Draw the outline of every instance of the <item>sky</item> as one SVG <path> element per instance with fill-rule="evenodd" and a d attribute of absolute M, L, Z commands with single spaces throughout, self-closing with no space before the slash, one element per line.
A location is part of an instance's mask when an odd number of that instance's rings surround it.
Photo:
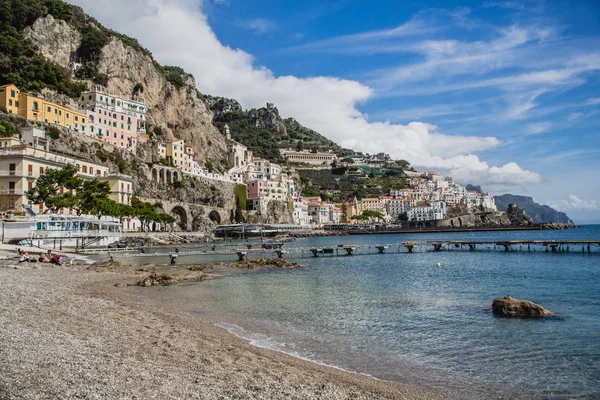
<path fill-rule="evenodd" d="M 492 194 L 508 193 L 526 195 L 567 213 L 577 223 L 600 223 L 600 2 L 595 0 L 514 2 L 510 1 L 379 1 L 187 0 L 70 0 L 106 26 L 133 37 L 150 50 L 160 64 L 180 66 L 195 76 L 198 88 L 203 93 L 237 99 L 244 108 L 263 107 L 268 101 L 276 104 L 282 117 L 292 117 L 345 147 L 368 153 L 386 152 L 396 159 L 406 159 L 419 170 L 430 170 L 453 177 L 458 183 L 479 185 Z"/>

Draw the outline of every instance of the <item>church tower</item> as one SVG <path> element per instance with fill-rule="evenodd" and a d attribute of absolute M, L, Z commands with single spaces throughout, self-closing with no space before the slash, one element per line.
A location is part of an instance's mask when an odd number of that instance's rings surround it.
<path fill-rule="evenodd" d="M 231 140 L 230 128 L 229 128 L 228 124 L 225 124 L 224 129 L 224 133 L 225 135 L 228 140 Z"/>

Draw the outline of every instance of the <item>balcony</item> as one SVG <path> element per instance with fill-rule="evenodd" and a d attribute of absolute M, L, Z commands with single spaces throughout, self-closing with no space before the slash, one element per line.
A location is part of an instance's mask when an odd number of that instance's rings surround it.
<path fill-rule="evenodd" d="M 35 178 L 39 177 L 39 174 L 35 174 L 34 172 L 26 172 L 14 170 L 0 170 L 0 177 L 28 177 Z"/>
<path fill-rule="evenodd" d="M 1 188 L 0 191 L 0 196 L 3 195 L 10 195 L 21 196 L 25 194 L 25 193 L 23 190 L 19 189 L 9 189 Z"/>

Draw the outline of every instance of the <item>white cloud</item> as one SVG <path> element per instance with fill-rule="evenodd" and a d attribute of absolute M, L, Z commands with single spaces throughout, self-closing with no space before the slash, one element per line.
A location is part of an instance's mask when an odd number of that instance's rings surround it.
<path fill-rule="evenodd" d="M 538 123 L 530 124 L 527 128 L 527 134 L 531 135 L 543 133 L 552 127 L 552 123 L 550 122 L 542 122 Z"/>
<path fill-rule="evenodd" d="M 566 200 L 559 200 L 549 201 L 548 204 L 549 206 L 559 210 L 566 211 L 572 210 L 573 211 L 589 211 L 600 210 L 600 201 L 596 200 L 586 200 L 580 199 L 577 195 L 570 194 Z"/>
<path fill-rule="evenodd" d="M 600 98 L 588 98 L 584 103 L 584 105 L 596 105 L 600 104 Z"/>
<path fill-rule="evenodd" d="M 181 66 L 195 76 L 199 90 L 205 93 L 236 98 L 246 107 L 261 107 L 267 102 L 274 102 L 283 116 L 293 116 L 300 122 L 344 146 L 367 152 L 389 152 L 393 157 L 407 159 L 415 166 L 450 174 L 460 181 L 484 185 L 491 188 L 509 187 L 540 182 L 542 178 L 538 174 L 521 169 L 517 164 L 510 162 L 502 166 L 490 166 L 472 153 L 496 148 L 502 144 L 498 139 L 491 137 L 445 135 L 434 126 L 419 122 L 403 125 L 384 122 L 369 122 L 366 116 L 358 110 L 357 105 L 372 98 L 374 90 L 356 81 L 329 77 L 300 78 L 293 76 L 275 76 L 267 67 L 254 65 L 253 56 L 239 49 L 233 49 L 220 43 L 194 0 L 131 0 L 124 9 L 120 0 L 107 0 L 100 3 L 94 0 L 71 0 L 109 27 L 134 37 L 151 50 L 160 63 Z M 365 36 L 401 36 L 407 34 L 406 24 L 398 28 L 370 33 Z M 421 26 L 419 22 L 407 22 L 412 28 Z M 341 41 L 351 39 L 345 36 Z"/>
<path fill-rule="evenodd" d="M 239 22 L 238 26 L 257 32 L 255 33 L 262 34 L 274 30 L 276 27 L 275 23 L 270 20 L 262 18 L 257 18 L 251 20 Z"/>

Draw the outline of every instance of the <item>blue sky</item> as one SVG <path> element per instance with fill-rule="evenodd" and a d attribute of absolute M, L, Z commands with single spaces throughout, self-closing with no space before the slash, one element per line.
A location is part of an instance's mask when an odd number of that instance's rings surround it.
<path fill-rule="evenodd" d="M 180 65 L 194 74 L 201 92 L 236 98 L 247 108 L 274 101 L 283 116 L 294 116 L 302 123 L 347 146 L 366 152 L 387 151 L 397 158 L 405 158 L 421 168 L 452 175 L 461 182 L 480 184 L 489 192 L 525 194 L 563 210 L 579 222 L 600 222 L 600 186 L 597 174 L 600 164 L 600 1 L 473 2 L 427 1 L 313 1 L 205 0 L 132 0 L 126 7 L 113 0 L 121 12 L 89 0 L 73 0 L 106 25 L 138 38 L 161 63 Z"/>

